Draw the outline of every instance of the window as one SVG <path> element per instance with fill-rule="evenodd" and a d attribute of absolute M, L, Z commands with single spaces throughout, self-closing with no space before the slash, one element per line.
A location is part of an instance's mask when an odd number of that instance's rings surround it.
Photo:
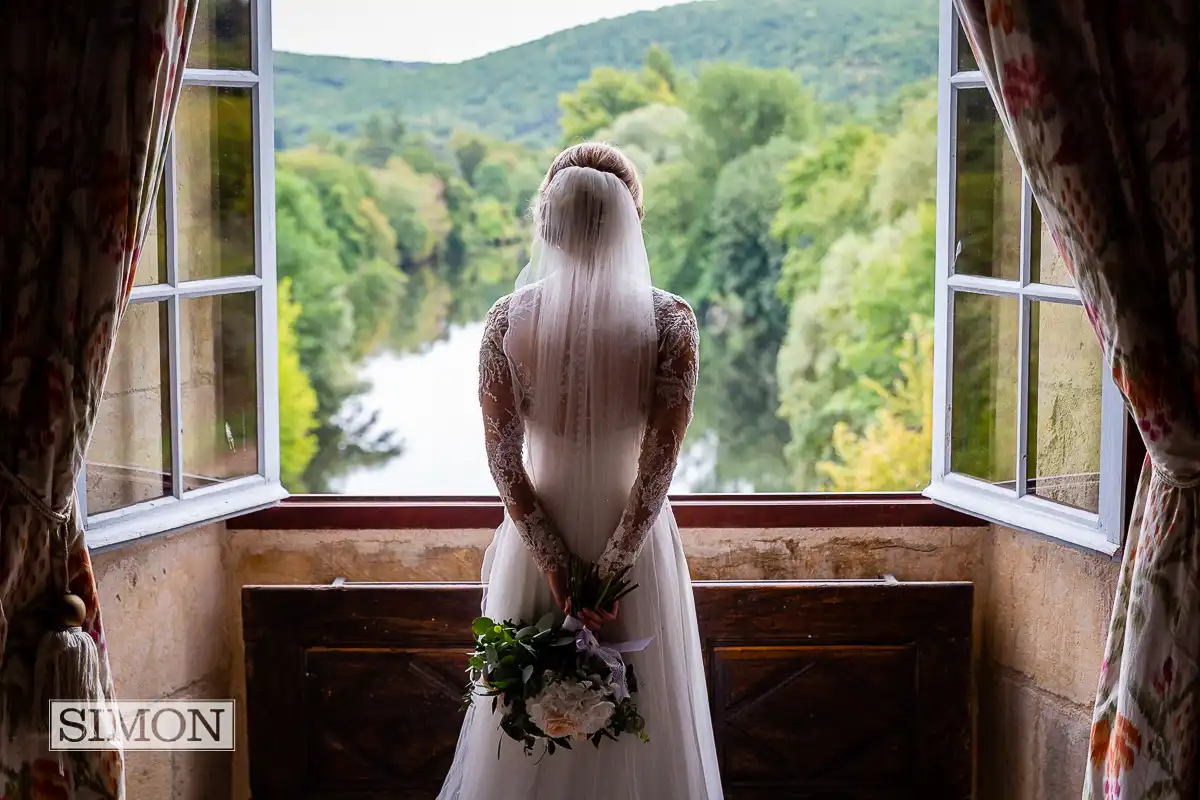
<path fill-rule="evenodd" d="M 672 490 L 677 493 L 920 492 L 929 480 L 937 131 L 937 5 L 935 0 L 819 4 L 764 2 L 661 2 L 655 10 L 629 15 L 643 0 L 563 5 L 552 22 L 529 0 L 482 5 L 455 0 L 414 14 L 401 4 L 359 2 L 358 32 L 314 20 L 311 4 L 280 4 L 275 13 L 278 271 L 288 290 L 281 301 L 281 372 L 312 388 L 312 401 L 282 393 L 284 485 L 295 493 L 396 497 L 494 495 L 474 388 L 483 320 L 492 302 L 512 290 L 533 234 L 528 209 L 556 149 L 583 138 L 604 138 L 623 147 L 642 172 L 646 201 L 645 238 L 656 284 L 690 301 L 701 325 L 701 372 L 695 414 Z M 299 370 L 289 373 L 283 363 L 286 337 L 295 339 Z M 534 43 L 518 37 L 543 25 L 561 27 Z M 476 34 L 463 37 L 460 13 L 470 5 Z"/>
<path fill-rule="evenodd" d="M 1000 523 L 1109 553 L 1118 548 L 1123 522 L 1124 408 L 1065 265 L 1051 239 L 949 2 L 943 5 L 939 141 L 938 242 L 932 483 L 925 494 L 944 504 Z"/>
<path fill-rule="evenodd" d="M 123 318 L 78 493 L 91 547 L 101 547 L 150 533 L 163 532 L 268 505 L 286 495 L 279 484 L 278 384 L 276 366 L 276 295 L 273 217 L 271 59 L 267 4 L 245 0 L 201 2 L 173 136 L 158 197 L 158 212 L 137 267 L 131 303 Z"/>
<path fill-rule="evenodd" d="M 814 524 L 798 493 L 841 491 L 851 495 L 836 505 L 892 513 L 873 492 L 912 492 L 893 502 L 936 509 L 917 492 L 959 511 L 1110 553 L 1120 544 L 1125 416 L 1064 265 L 1057 255 L 947 1 L 916 0 L 864 15 L 848 0 L 846 13 L 812 17 L 802 4 L 684 3 L 606 21 L 602 37 L 582 16 L 540 42 L 507 41 L 511 24 L 468 42 L 450 3 L 406 24 L 399 5 L 376 3 L 378 37 L 330 27 L 293 4 L 276 10 L 274 56 L 268 0 L 216 0 L 202 3 L 156 218 L 139 266 L 79 490 L 93 547 L 239 513 L 293 493 L 446 499 L 496 510 L 474 391 L 482 319 L 524 265 L 532 232 L 528 211 L 550 157 L 566 141 L 603 137 L 623 146 L 644 174 L 647 244 L 656 283 L 689 299 L 701 320 L 703 361 L 696 415 L 672 490 L 710 494 L 693 502 L 697 523 L 763 524 L 764 514 L 730 513 L 733 492 L 772 497 L 772 524 Z M 599 41 L 657 41 L 649 49 L 588 50 Z M 351 58 L 292 54 L 328 46 Z M 318 498 L 293 505 L 308 524 Z M 846 27 L 854 25 L 856 49 L 844 49 Z"/>

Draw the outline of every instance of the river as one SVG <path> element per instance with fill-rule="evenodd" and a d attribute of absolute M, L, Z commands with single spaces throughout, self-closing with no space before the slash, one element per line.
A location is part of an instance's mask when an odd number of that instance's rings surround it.
<path fill-rule="evenodd" d="M 484 326 L 482 321 L 451 327 L 446 338 L 417 353 L 383 353 L 364 361 L 358 376 L 372 387 L 355 400 L 364 413 L 378 412 L 379 427 L 395 431 L 404 444 L 402 454 L 386 463 L 354 470 L 339 481 L 337 488 L 343 494 L 429 496 L 458 495 L 495 495 L 496 491 L 488 469 L 483 441 L 483 427 L 477 399 L 478 352 Z M 671 491 L 687 492 L 711 470 L 716 456 L 710 438 L 693 431 L 683 459 L 686 466 L 678 470 Z"/>

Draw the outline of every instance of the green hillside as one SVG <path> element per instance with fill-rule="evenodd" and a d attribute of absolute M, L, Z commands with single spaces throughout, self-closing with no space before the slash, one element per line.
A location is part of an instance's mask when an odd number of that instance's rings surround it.
<path fill-rule="evenodd" d="M 937 3 L 933 0 L 704 0 L 599 22 L 554 34 L 540 40 L 457 64 L 416 64 L 279 53 L 275 55 L 277 144 L 282 148 L 301 144 L 309 130 L 321 129 L 344 133 L 355 131 L 374 111 L 401 110 L 408 123 L 444 133 L 455 127 L 472 127 L 497 137 L 537 145 L 555 144 L 560 139 L 558 93 L 573 90 L 596 66 L 636 69 L 653 43 L 669 52 L 678 68 L 688 73 L 707 60 L 739 61 L 755 67 L 782 67 L 795 70 L 818 97 L 868 110 L 906 84 L 934 74 L 937 60 Z"/>

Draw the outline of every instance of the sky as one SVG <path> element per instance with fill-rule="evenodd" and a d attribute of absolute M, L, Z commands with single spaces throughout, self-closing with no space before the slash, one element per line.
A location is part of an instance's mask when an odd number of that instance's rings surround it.
<path fill-rule="evenodd" d="M 551 33 L 603 19 L 677 4 L 688 0 L 274 0 L 272 7 L 273 44 L 275 50 L 405 61 L 458 62 L 540 38 Z"/>

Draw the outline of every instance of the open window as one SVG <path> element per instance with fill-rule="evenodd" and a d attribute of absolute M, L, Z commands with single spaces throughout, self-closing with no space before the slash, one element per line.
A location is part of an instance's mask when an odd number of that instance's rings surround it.
<path fill-rule="evenodd" d="M 175 126 L 158 195 L 158 211 L 139 260 L 130 305 L 123 318 L 78 493 L 90 547 L 102 547 L 144 535 L 174 530 L 269 505 L 287 494 L 280 487 L 276 318 L 271 43 L 268 0 L 220 0 L 200 4 Z"/>
<path fill-rule="evenodd" d="M 691 299 L 704 321 L 707 383 L 677 479 L 680 491 L 765 492 L 752 503 L 742 494 L 705 494 L 679 502 L 680 519 L 696 525 L 967 524 L 989 520 L 1109 553 L 1120 546 L 1126 417 L 1065 265 L 1056 253 L 948 0 L 941 1 L 937 107 L 919 68 L 907 93 L 889 88 L 872 124 L 813 128 L 791 124 L 811 114 L 778 113 L 780 130 L 740 145 L 711 108 L 688 106 L 671 92 L 617 118 L 595 135 L 633 141 L 645 116 L 686 121 L 729 158 L 708 159 L 713 195 L 699 191 L 686 147 L 665 148 L 647 174 L 649 240 L 693 266 L 689 235 L 702 235 L 710 276 L 655 276 Z M 307 497 L 272 513 L 294 524 L 349 528 L 351 506 L 387 528 L 412 525 L 417 508 L 420 526 L 462 527 L 478 505 L 492 526 L 500 509 L 490 493 L 473 392 L 479 323 L 491 300 L 507 291 L 529 233 L 522 214 L 539 181 L 544 151 L 500 136 L 448 135 L 441 148 L 430 145 L 429 114 L 377 116 L 335 134 L 298 112 L 295 99 L 333 90 L 308 55 L 281 54 L 280 131 L 275 133 L 269 0 L 215 0 L 200 7 L 156 220 L 140 259 L 131 306 L 124 317 L 79 492 L 92 547 L 242 514 L 285 497 L 280 477 L 296 492 L 345 491 L 358 499 Z M 778 72 L 718 64 L 703 86 L 716 97 L 742 81 L 777 88 Z M 633 86 L 676 78 L 665 52 L 654 49 L 620 75 Z M 677 199 L 704 195 L 709 206 L 674 221 L 687 236 L 664 232 Z M 433 64 L 407 81 L 454 81 L 466 64 Z M 384 409 L 405 415 L 404 442 L 374 428 Z M 821 216 L 827 196 L 850 197 L 852 222 Z M 785 80 L 784 106 L 812 110 L 813 97 Z M 353 388 L 374 382 L 381 403 L 357 409 Z M 367 358 L 383 340 L 406 359 Z M 276 148 L 279 153 L 279 270 L 276 264 Z M 927 345 L 931 294 L 935 345 L 931 381 Z M 733 233 L 709 236 L 713 215 Z M 931 251 L 936 252 L 936 291 L 929 286 Z M 936 188 L 931 169 L 936 116 Z"/>
<path fill-rule="evenodd" d="M 939 77 L 938 219 L 932 479 L 925 495 L 950 507 L 999 523 L 1111 554 L 1120 546 L 1123 518 L 1126 414 L 1067 267 L 1046 228 L 949 0 L 942 1 Z"/>

